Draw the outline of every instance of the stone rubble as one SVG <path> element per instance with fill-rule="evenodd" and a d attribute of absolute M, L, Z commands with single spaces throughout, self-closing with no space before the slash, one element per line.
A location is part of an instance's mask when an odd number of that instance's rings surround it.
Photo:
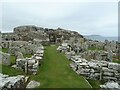
<path fill-rule="evenodd" d="M 34 80 L 29 82 L 28 84 L 28 80 L 29 78 L 30 77 L 21 75 L 13 76 L 5 75 L 1 73 L 0 74 L 0 90 L 4 90 L 15 89 L 20 89 L 31 88 L 35 88 L 41 85 L 40 84 L 40 83 L 36 81 L 34 81 Z"/>
<path fill-rule="evenodd" d="M 120 86 L 117 82 L 111 81 L 110 82 L 106 82 L 104 85 L 100 85 L 101 90 L 103 89 L 106 90 L 120 90 Z"/>
<path fill-rule="evenodd" d="M 26 77 L 22 75 L 13 76 L 3 75 L 1 72 L 0 75 L 0 90 L 7 90 L 11 88 L 11 89 L 14 88 L 12 89 L 17 88 L 25 88 L 25 82 L 26 84 L 25 79 Z"/>

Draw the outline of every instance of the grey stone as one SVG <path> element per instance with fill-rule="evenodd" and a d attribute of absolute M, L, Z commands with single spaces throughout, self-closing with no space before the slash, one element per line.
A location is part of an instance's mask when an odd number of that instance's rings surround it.
<path fill-rule="evenodd" d="M 35 88 L 39 86 L 40 86 L 40 82 L 34 81 L 30 81 L 27 86 L 26 88 Z"/>
<path fill-rule="evenodd" d="M 1 64 L 10 65 L 10 54 L 6 53 L 4 53 L 0 51 L 0 57 L 2 62 L 0 62 Z"/>

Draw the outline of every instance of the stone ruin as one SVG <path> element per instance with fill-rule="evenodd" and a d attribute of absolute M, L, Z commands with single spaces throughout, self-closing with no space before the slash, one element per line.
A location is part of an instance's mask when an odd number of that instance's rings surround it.
<path fill-rule="evenodd" d="M 67 43 L 63 43 L 59 46 L 58 46 L 57 50 L 61 52 L 65 52 L 63 53 L 69 54 L 68 57 L 69 57 L 71 52 L 73 53 L 74 51 L 74 54 L 80 55 L 81 57 L 87 59 L 87 60 L 91 60 L 92 59 L 101 61 L 101 60 L 105 61 L 109 61 L 112 62 L 112 58 L 114 54 L 113 53 L 111 50 L 107 51 L 100 50 L 96 50 L 92 51 L 94 50 L 88 50 L 83 52 L 79 52 L 78 53 L 79 49 L 80 48 L 76 47 L 73 49 L 72 50 L 72 45 L 71 45 Z"/>
<path fill-rule="evenodd" d="M 35 43 L 28 41 L 30 42 L 24 41 L 3 41 L 1 46 L 3 47 L 1 48 L 8 48 L 8 53 L 12 55 L 15 55 L 16 52 L 20 52 L 24 54 L 31 54 L 35 53 L 36 50 L 38 46 L 42 45 L 38 43 L 37 44 L 33 44 Z"/>
<path fill-rule="evenodd" d="M 11 88 L 12 89 L 21 88 L 25 88 L 25 85 L 27 81 L 28 77 L 26 77 L 22 75 L 13 76 L 3 75 L 1 72 L 0 75 L 0 90 L 7 90 Z"/>
<path fill-rule="evenodd" d="M 82 58 L 84 58 L 88 60 L 94 59 L 95 60 L 100 60 L 101 62 L 101 60 L 105 61 L 109 61 L 112 62 L 112 60 L 113 54 L 111 50 L 109 50 L 109 52 L 101 50 L 100 51 L 96 50 L 95 51 L 89 50 L 87 51 L 82 52 L 84 53 L 78 53 L 80 54 Z"/>
<path fill-rule="evenodd" d="M 29 89 L 34 88 L 35 88 L 41 85 L 40 84 L 40 83 L 36 81 L 29 81 L 29 77 L 27 76 L 21 75 L 13 76 L 5 75 L 1 73 L 0 74 L 0 90 L 10 90 L 8 89 L 12 90 L 10 89 L 14 90 L 21 89 L 31 88 Z"/>
<path fill-rule="evenodd" d="M 44 52 L 44 48 L 43 45 L 42 45 L 40 40 L 36 39 L 35 40 L 27 42 L 28 41 L 3 41 L 1 45 L 2 48 L 8 48 L 8 53 L 6 53 L 0 52 L 2 62 L 1 63 L 3 64 L 10 65 L 10 55 L 14 55 L 16 58 L 16 65 L 14 65 L 11 67 L 19 68 L 26 72 L 27 73 L 29 73 L 36 74 L 39 67 L 42 62 Z M 32 57 L 28 58 L 24 58 L 23 53 L 24 55 L 29 54 L 33 55 Z"/>
<path fill-rule="evenodd" d="M 43 47 L 38 47 L 38 48 L 35 54 L 30 58 L 23 58 L 23 54 L 22 56 L 20 52 L 18 55 L 18 57 L 16 61 L 16 65 L 14 65 L 11 67 L 19 68 L 23 70 L 23 71 L 27 73 L 31 73 L 35 75 L 35 73 L 36 75 L 39 67 L 42 62 L 44 51 L 44 47 L 42 46 Z"/>
<path fill-rule="evenodd" d="M 0 53 L 0 61 L 1 59 L 0 64 L 10 65 L 10 54 L 2 52 L 1 50 Z"/>
<path fill-rule="evenodd" d="M 86 59 L 78 58 L 72 58 L 71 61 L 72 59 L 72 63 L 70 65 L 75 72 L 76 70 L 76 73 L 84 76 L 88 79 L 103 80 L 107 81 L 111 80 L 116 81 L 120 81 L 120 64 L 110 62 L 104 61 L 99 61 L 95 60 L 87 61 Z"/>
<path fill-rule="evenodd" d="M 112 84 L 111 82 L 119 83 L 118 84 L 119 87 L 120 83 L 120 64 L 116 63 L 113 63 L 112 60 L 114 55 L 117 55 L 115 47 L 116 47 L 116 44 L 111 42 L 110 42 L 109 49 L 108 47 L 106 51 L 105 48 L 105 43 L 100 42 L 96 42 L 92 41 L 92 42 L 87 41 L 79 44 L 74 42 L 74 44 L 72 41 L 72 44 L 68 43 L 67 44 L 63 42 L 64 43 L 59 46 L 58 46 L 57 50 L 61 52 L 64 52 L 67 58 L 73 62 L 70 65 L 70 66 L 77 74 L 85 76 L 87 79 L 102 80 L 103 80 L 107 83 L 108 82 Z M 92 46 L 98 48 L 99 46 L 101 47 L 97 50 L 89 50 L 90 46 L 91 48 Z M 114 46 L 114 48 L 110 48 L 112 46 Z M 100 49 L 102 48 L 103 50 Z"/>
<path fill-rule="evenodd" d="M 69 48 L 68 43 L 61 43 L 63 44 L 56 49 L 59 50 L 61 52 L 67 52 L 68 51 L 70 47 Z"/>
<path fill-rule="evenodd" d="M 38 27 L 34 25 L 28 25 L 26 26 L 21 26 L 15 27 L 12 33 L 2 33 L 2 40 L 5 41 L 34 41 L 32 40 L 37 39 L 41 40 L 42 45 L 43 44 L 56 43 L 56 44 L 60 43 L 64 40 L 69 40 L 70 37 L 83 38 L 83 36 L 77 32 L 63 29 L 59 28 L 55 29 L 51 29 L 40 27 Z"/>
<path fill-rule="evenodd" d="M 113 54 L 118 55 L 118 43 L 113 41 L 111 42 L 107 41 L 103 42 L 88 40 L 83 37 L 83 36 L 76 32 L 72 31 L 65 30 L 60 28 L 56 29 L 51 29 L 33 26 L 34 25 L 31 25 L 27 26 L 21 26 L 14 28 L 14 32 L 12 33 L 2 33 L 2 43 L 0 43 L 0 46 L 3 48 L 9 48 L 8 55 L 5 53 L 1 53 L 0 55 L 4 54 L 3 57 L 4 57 L 3 61 L 4 63 L 9 65 L 10 62 L 9 57 L 10 55 L 14 55 L 17 57 L 16 64 L 11 67 L 19 68 L 28 73 L 36 74 L 39 66 L 41 64 L 44 52 L 44 47 L 40 45 L 44 42 L 52 43 L 61 44 L 57 49 L 58 51 L 63 52 L 65 53 L 67 58 L 70 60 L 72 60 L 72 62 L 70 65 L 75 72 L 76 70 L 76 73 L 83 75 L 87 78 L 101 80 L 103 79 L 107 81 L 111 80 L 116 82 L 117 81 L 120 85 L 120 69 L 119 71 L 120 65 L 118 64 L 110 62 L 112 61 Z M 29 58 L 25 58 L 24 59 L 23 54 L 33 54 L 33 56 Z M 95 48 L 102 51 L 93 50 L 95 51 L 89 50 L 90 49 L 91 49 Z M 31 86 L 31 82 L 30 85 L 28 85 L 28 87 Z M 34 82 L 34 81 L 32 82 L 33 84 Z"/>

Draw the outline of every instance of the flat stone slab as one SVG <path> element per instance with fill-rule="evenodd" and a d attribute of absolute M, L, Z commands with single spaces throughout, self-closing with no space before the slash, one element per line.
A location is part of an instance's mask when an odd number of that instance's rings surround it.
<path fill-rule="evenodd" d="M 40 83 L 36 81 L 32 80 L 34 81 L 30 81 L 27 86 L 26 88 L 35 88 L 41 85 L 40 84 Z"/>

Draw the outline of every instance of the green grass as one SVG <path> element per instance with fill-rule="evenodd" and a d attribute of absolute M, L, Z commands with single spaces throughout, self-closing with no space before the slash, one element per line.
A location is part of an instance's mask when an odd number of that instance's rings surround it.
<path fill-rule="evenodd" d="M 7 53 L 8 53 L 8 48 L 2 48 L 2 52 Z"/>
<path fill-rule="evenodd" d="M 92 48 L 88 48 L 88 50 L 94 50 L 92 51 L 96 50 L 99 51 L 104 49 L 100 48 L 90 47 Z"/>
<path fill-rule="evenodd" d="M 13 68 L 10 66 L 8 66 L 0 64 L 0 67 L 2 67 L 2 73 L 8 75 L 12 76 L 19 75 L 24 75 L 26 74 L 22 71 L 18 69 Z"/>
<path fill-rule="evenodd" d="M 119 63 L 120 65 L 120 60 L 113 60 L 114 63 Z"/>
<path fill-rule="evenodd" d="M 27 58 L 25 57 L 29 58 L 33 55 L 31 54 L 23 54 L 24 58 Z"/>
<path fill-rule="evenodd" d="M 70 61 L 66 58 L 64 54 L 62 53 L 57 52 L 56 49 L 58 47 L 54 46 L 47 46 L 45 50 L 45 53 L 42 65 L 40 67 L 37 75 L 31 75 L 31 80 L 35 80 L 40 82 L 41 83 L 40 88 L 90 88 L 90 86 L 83 77 L 78 75 L 71 69 L 69 65 L 70 63 Z"/>
<path fill-rule="evenodd" d="M 100 88 L 100 86 L 101 82 L 97 80 L 88 79 L 88 81 L 91 85 L 93 88 Z"/>
<path fill-rule="evenodd" d="M 120 65 L 120 61 L 119 56 L 115 55 L 113 57 L 113 62 L 115 63 L 119 63 Z"/>
<path fill-rule="evenodd" d="M 69 65 L 70 63 L 70 61 L 66 58 L 64 54 L 62 53 L 57 52 L 56 49 L 58 47 L 54 46 L 47 46 L 45 50 L 45 54 L 44 56 L 42 65 L 39 67 L 38 74 L 36 75 L 30 75 L 30 80 L 35 80 L 40 82 L 42 84 L 38 87 L 43 88 L 89 88 L 92 87 L 88 84 L 84 78 L 84 77 L 78 75 L 71 69 Z M 2 73 L 5 74 L 12 76 L 21 74 L 24 75 L 26 74 L 23 71 L 13 68 L 9 66 L 3 65 L 0 65 L 0 67 L 2 66 Z M 15 56 L 11 56 L 11 63 L 14 64 L 15 62 Z M 26 57 L 30 57 L 33 55 L 23 55 Z"/>
<path fill-rule="evenodd" d="M 16 62 L 16 57 L 13 55 L 10 56 L 10 61 L 11 65 L 15 64 Z"/>

